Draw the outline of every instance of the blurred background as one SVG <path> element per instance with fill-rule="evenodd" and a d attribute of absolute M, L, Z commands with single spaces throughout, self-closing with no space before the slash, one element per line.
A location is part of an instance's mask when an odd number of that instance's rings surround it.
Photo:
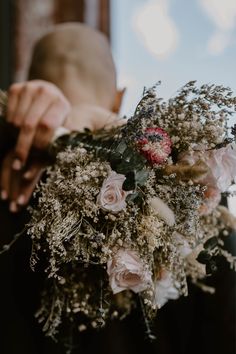
<path fill-rule="evenodd" d="M 236 81 L 234 75 L 236 48 L 235 34 L 236 30 L 236 0 L 230 0 L 136 0 L 7 0 L 0 0 L 0 42 L 1 46 L 0 69 L 0 81 L 1 87 L 7 87 L 11 81 L 19 81 L 25 78 L 33 43 L 57 23 L 72 21 L 81 21 L 104 32 L 110 39 L 118 71 L 118 81 L 121 87 L 127 85 L 128 89 L 122 111 L 127 114 L 132 113 L 137 100 L 141 95 L 143 87 L 152 85 L 160 79 L 163 83 L 160 92 L 166 98 L 175 93 L 177 89 L 189 80 L 196 79 L 201 82 L 214 82 L 228 86 L 236 91 Z"/>
<path fill-rule="evenodd" d="M 8 87 L 9 83 L 13 81 L 20 81 L 25 79 L 34 42 L 44 34 L 50 30 L 54 24 L 71 21 L 77 21 L 84 22 L 93 27 L 99 29 L 110 36 L 110 0 L 0 0 L 0 43 L 1 47 L 0 68 L 0 86 L 4 88 Z"/>
<path fill-rule="evenodd" d="M 235 38 L 236 28 L 236 0 L 193 0 L 189 1 L 185 0 L 112 0 L 111 5 L 111 39 L 119 74 L 120 83 L 129 87 L 124 107 L 126 112 L 134 108 L 135 99 L 141 94 L 144 85 L 151 86 L 158 80 L 162 80 L 161 95 L 167 98 L 174 94 L 176 90 L 189 81 L 195 79 L 201 83 L 212 82 L 229 86 L 235 91 L 236 87 L 236 80 L 234 75 L 236 52 L 236 42 Z"/>

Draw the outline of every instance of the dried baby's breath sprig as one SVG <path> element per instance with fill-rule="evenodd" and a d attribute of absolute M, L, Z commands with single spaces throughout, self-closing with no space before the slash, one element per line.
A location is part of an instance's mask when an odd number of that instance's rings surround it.
<path fill-rule="evenodd" d="M 12 240 L 9 243 L 2 246 L 2 249 L 0 249 L 0 255 L 2 255 L 4 253 L 8 252 L 12 247 L 18 240 L 21 237 L 26 233 L 27 228 L 25 228 L 27 227 L 23 228 L 23 230 L 13 236 Z"/>
<path fill-rule="evenodd" d="M 198 146 L 204 146 L 208 149 L 214 148 L 225 141 L 228 137 L 228 120 L 234 111 L 236 103 L 236 99 L 230 89 L 219 85 L 211 85 L 205 84 L 198 88 L 195 81 L 191 81 L 184 86 L 179 92 L 176 97 L 171 98 L 167 103 L 161 99 L 155 96 L 155 88 L 146 91 L 143 98 L 139 104 L 134 115 L 128 122 L 127 126 L 124 130 L 132 141 L 136 140 L 138 135 L 142 134 L 147 127 L 153 126 L 162 127 L 171 137 L 173 147 L 179 151 L 183 151 L 190 150 Z"/>
<path fill-rule="evenodd" d="M 148 317 L 147 316 L 144 301 L 142 297 L 140 296 L 139 295 L 139 300 L 142 313 L 146 330 L 145 332 L 150 342 L 151 342 L 157 339 L 151 328 L 151 325 Z"/>

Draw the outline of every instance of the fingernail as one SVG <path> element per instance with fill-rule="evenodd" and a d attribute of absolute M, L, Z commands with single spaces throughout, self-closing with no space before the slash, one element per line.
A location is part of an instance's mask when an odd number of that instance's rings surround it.
<path fill-rule="evenodd" d="M 32 174 L 31 171 L 28 171 L 24 173 L 23 177 L 26 179 L 31 179 Z"/>
<path fill-rule="evenodd" d="M 7 192 L 4 190 L 2 190 L 1 193 L 1 199 L 3 200 L 7 200 L 8 196 Z"/>
<path fill-rule="evenodd" d="M 12 167 L 14 170 L 20 170 L 22 167 L 22 163 L 19 159 L 15 159 L 13 162 Z"/>
<path fill-rule="evenodd" d="M 24 205 L 25 204 L 25 200 L 26 200 L 24 195 L 20 195 L 17 200 L 17 204 L 20 205 Z"/>
<path fill-rule="evenodd" d="M 10 203 L 9 210 L 13 213 L 17 212 L 17 206 L 16 201 L 15 203 L 14 201 Z"/>

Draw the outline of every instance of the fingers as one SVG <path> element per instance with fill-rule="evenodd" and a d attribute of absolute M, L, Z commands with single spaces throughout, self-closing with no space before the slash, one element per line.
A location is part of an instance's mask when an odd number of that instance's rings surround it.
<path fill-rule="evenodd" d="M 7 154 L 2 163 L 1 170 L 1 176 L 0 180 L 1 186 L 1 198 L 2 200 L 6 200 L 9 198 L 10 190 L 10 185 L 9 183 L 11 174 L 12 166 L 11 168 L 13 156 L 13 152 L 11 152 Z"/>
<path fill-rule="evenodd" d="M 44 164 L 39 162 L 35 163 L 33 162 L 27 169 L 23 174 L 23 177 L 25 181 L 29 181 L 29 182 L 35 179 L 35 178 L 39 173 L 39 171 L 43 170 L 46 165 L 47 164 Z"/>
<path fill-rule="evenodd" d="M 31 170 L 30 174 L 30 178 L 26 178 L 22 175 L 22 182 L 19 189 L 18 190 L 17 199 L 16 197 L 17 210 L 18 210 L 22 207 L 27 205 L 29 202 L 33 194 L 36 185 L 39 181 L 43 172 L 43 170 L 42 166 L 38 165 L 37 165 Z"/>
<path fill-rule="evenodd" d="M 17 172 L 11 173 L 13 172 L 12 167 L 12 160 L 14 157 L 14 152 L 10 152 L 5 158 L 2 164 L 1 175 L 1 199 L 3 200 L 7 200 L 8 198 L 9 203 L 9 207 L 10 211 L 15 212 L 17 211 L 17 205 L 15 201 L 17 197 L 18 187 L 19 176 L 19 172 Z"/>
<path fill-rule="evenodd" d="M 8 122 L 12 123 L 15 127 L 20 128 L 24 121 L 24 118 L 31 105 L 34 98 L 35 93 L 35 89 L 32 90 L 32 88 L 26 85 L 25 86 L 21 84 L 15 84 L 17 85 L 15 90 L 15 94 L 11 95 L 10 96 L 9 100 L 10 106 L 9 110 L 14 108 L 14 109 L 11 114 L 7 118 Z"/>
<path fill-rule="evenodd" d="M 35 80 L 12 85 L 9 91 L 9 95 L 7 115 L 7 120 L 14 125 L 19 128 L 19 134 L 15 150 L 15 154 L 16 156 L 13 162 L 13 169 L 20 170 L 25 164 L 32 146 L 43 149 L 49 144 L 54 132 L 56 128 L 62 125 L 71 108 L 69 103 L 59 89 L 54 85 L 45 81 L 39 80 Z"/>
<path fill-rule="evenodd" d="M 8 153 L 3 162 L 2 166 L 0 179 L 1 187 L 1 199 L 9 201 L 9 210 L 14 213 L 18 212 L 23 206 L 27 205 L 33 193 L 35 187 L 40 178 L 45 166 L 45 164 L 41 162 L 36 162 L 32 161 L 26 171 L 14 171 L 12 168 L 12 160 L 14 157 L 14 150 L 13 152 Z"/>
<path fill-rule="evenodd" d="M 25 163 L 27 159 L 35 137 L 39 122 L 47 111 L 50 106 L 51 102 L 50 98 L 46 94 L 45 92 L 41 91 L 32 101 L 27 113 L 25 115 L 24 120 L 21 126 L 15 149 L 16 159 L 19 161 L 17 165 L 16 161 L 13 166 L 16 170 L 21 168 Z"/>
<path fill-rule="evenodd" d="M 35 130 L 38 122 L 38 118 L 35 118 L 23 125 L 20 131 L 16 145 L 15 150 L 15 158 L 12 165 L 13 169 L 18 170 L 19 170 L 24 166 L 26 161 L 28 157 L 29 151 L 32 145 L 35 133 Z"/>
<path fill-rule="evenodd" d="M 9 210 L 13 213 L 15 213 L 19 211 L 19 209 L 17 201 L 19 194 L 20 184 L 20 172 L 14 172 L 12 169 L 11 171 L 10 181 L 9 188 Z"/>
<path fill-rule="evenodd" d="M 26 170 L 26 165 L 29 165 L 28 157 L 32 147 L 43 149 L 48 146 L 55 131 L 58 127 L 62 126 L 71 109 L 70 104 L 60 90 L 54 85 L 45 81 L 39 80 L 33 80 L 27 82 L 14 84 L 10 87 L 8 95 L 7 120 L 19 129 L 19 132 L 16 144 L 15 149 L 8 154 L 4 160 L 0 174 L 1 194 L 1 199 L 9 201 L 10 209 L 13 212 L 19 211 L 19 207 L 27 204 L 33 192 L 36 183 L 41 176 L 42 166 L 39 162 L 30 164 L 30 168 Z"/>
<path fill-rule="evenodd" d="M 7 121 L 10 123 L 12 120 L 14 116 L 15 111 L 18 104 L 19 96 L 23 86 L 22 84 L 13 84 L 10 88 L 8 92 L 8 96 L 7 113 Z"/>
<path fill-rule="evenodd" d="M 42 116 L 38 125 L 36 133 L 34 139 L 33 146 L 37 148 L 38 149 L 45 149 L 49 144 L 53 136 L 55 131 L 58 127 L 62 126 L 66 118 L 68 111 L 67 112 L 67 107 L 65 107 L 64 102 L 59 100 L 56 100 L 48 109 Z"/>

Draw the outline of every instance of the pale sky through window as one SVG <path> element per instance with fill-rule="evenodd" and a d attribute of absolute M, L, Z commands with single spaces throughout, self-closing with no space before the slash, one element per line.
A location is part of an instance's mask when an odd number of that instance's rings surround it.
<path fill-rule="evenodd" d="M 112 30 L 112 42 L 113 52 L 118 72 L 119 88 L 128 87 L 121 114 L 129 116 L 133 114 L 134 109 L 142 94 L 144 86 L 150 87 L 160 80 L 162 84 L 159 90 L 161 96 L 167 99 L 173 95 L 178 89 L 190 80 L 198 80 L 199 84 L 206 83 L 215 83 L 231 87 L 236 94 L 236 74 L 235 70 L 236 62 L 236 0 L 119 0 L 111 0 Z M 231 202 L 231 208 L 236 212 L 236 201 Z M 236 123 L 236 116 L 234 116 L 230 123 Z"/>
<path fill-rule="evenodd" d="M 112 41 L 113 51 L 118 70 L 119 86 L 128 85 L 128 90 L 123 109 L 124 113 L 131 112 L 142 92 L 143 86 L 151 86 L 161 79 L 162 85 L 160 92 L 166 99 L 177 91 L 176 90 L 190 80 L 197 79 L 199 83 L 212 82 L 229 86 L 236 92 L 236 79 L 235 70 L 236 48 L 236 9 L 236 0 L 194 0 L 190 1 L 182 0 L 111 0 L 112 14 Z M 222 20 L 225 24 L 221 28 L 215 17 L 222 11 Z M 208 2 L 219 4 L 211 11 L 203 4 Z M 226 26 L 228 15 L 230 26 Z"/>

